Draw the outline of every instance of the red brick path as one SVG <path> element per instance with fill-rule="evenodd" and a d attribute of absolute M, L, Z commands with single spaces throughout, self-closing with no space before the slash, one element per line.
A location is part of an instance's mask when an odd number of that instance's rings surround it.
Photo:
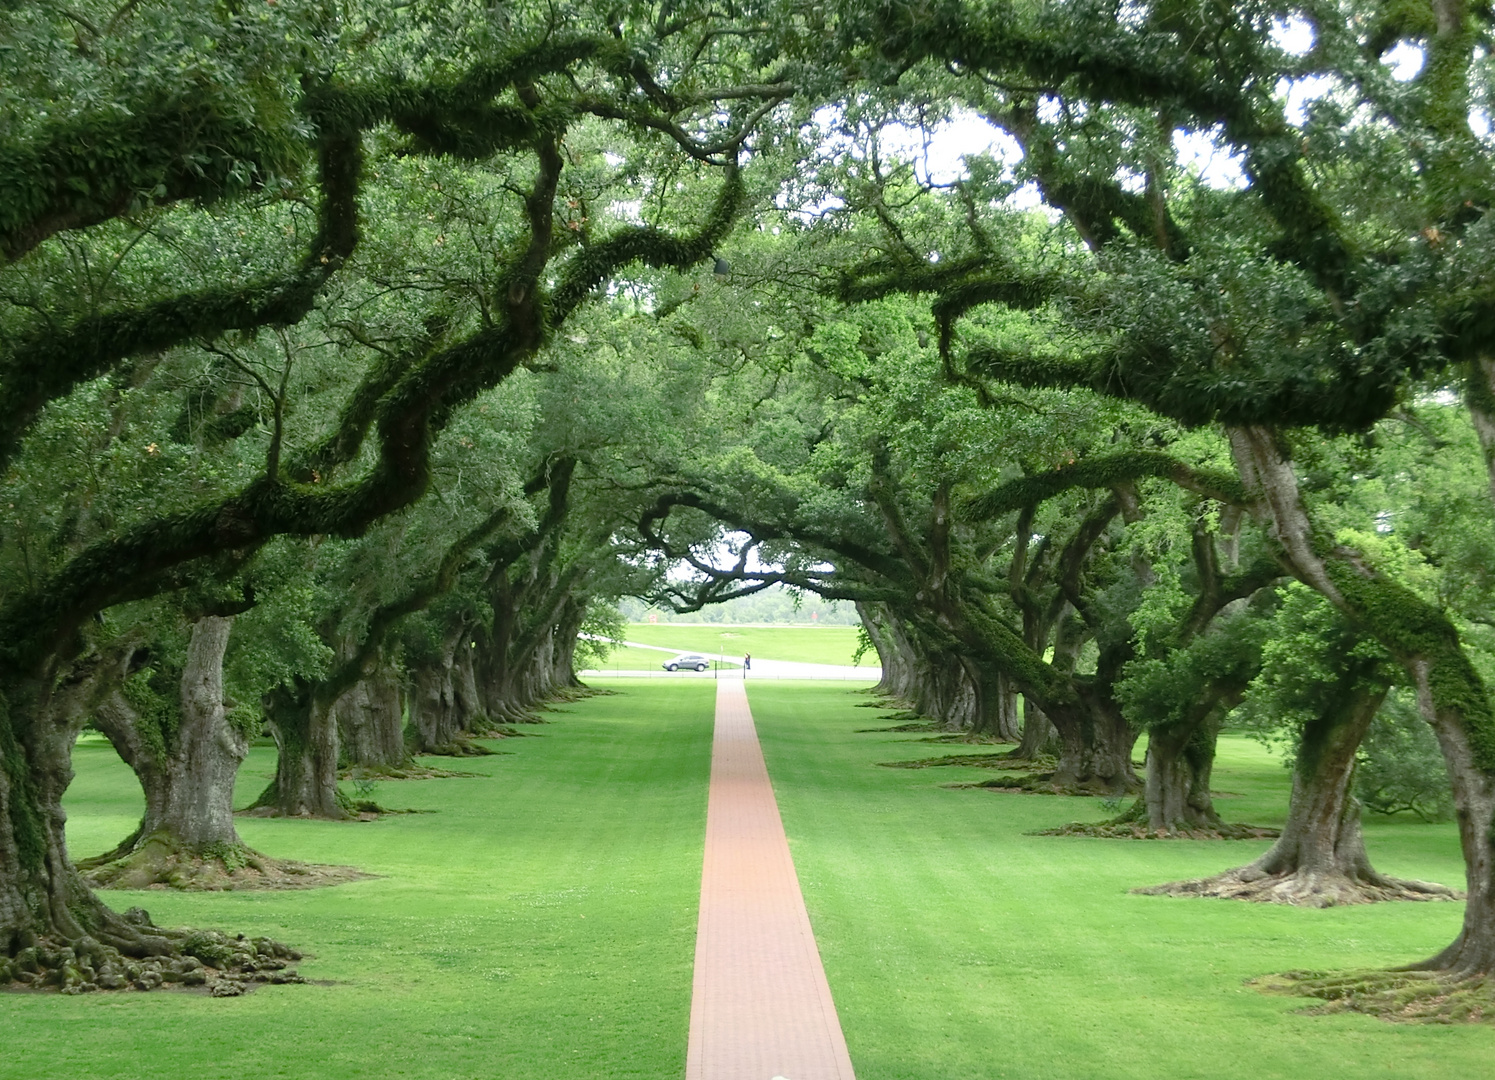
<path fill-rule="evenodd" d="M 703 874 L 685 1080 L 855 1080 L 852 1067 L 811 928 L 741 680 L 722 679 L 718 687 Z"/>

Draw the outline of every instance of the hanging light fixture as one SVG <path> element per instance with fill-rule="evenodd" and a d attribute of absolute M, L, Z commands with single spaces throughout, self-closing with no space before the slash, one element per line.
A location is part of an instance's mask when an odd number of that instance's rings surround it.
<path fill-rule="evenodd" d="M 720 256 L 714 256 L 714 277 L 719 282 L 727 281 L 730 276 L 731 270 L 729 262 Z"/>

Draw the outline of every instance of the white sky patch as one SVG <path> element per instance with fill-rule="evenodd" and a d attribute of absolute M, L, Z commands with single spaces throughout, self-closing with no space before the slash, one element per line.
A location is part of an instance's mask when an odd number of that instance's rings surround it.
<path fill-rule="evenodd" d="M 1125 0 L 1118 7 L 1116 17 L 1118 24 L 1133 29 L 1140 29 L 1144 27 L 1151 16 L 1150 6 L 1133 0 Z"/>
<path fill-rule="evenodd" d="M 1315 43 L 1315 36 L 1312 24 L 1300 15 L 1294 14 L 1284 18 L 1274 19 L 1271 31 L 1271 40 L 1276 47 L 1292 56 L 1302 56 L 1311 51 Z"/>
<path fill-rule="evenodd" d="M 1480 109 L 1472 109 L 1469 115 L 1469 124 L 1472 132 L 1479 138 L 1484 139 L 1489 137 L 1491 133 L 1491 119 L 1488 113 Z"/>
<path fill-rule="evenodd" d="M 1418 395 L 1415 399 L 1418 405 L 1425 405 L 1432 404 L 1446 407 L 1460 405 L 1461 399 L 1459 392 L 1450 388 L 1443 388 L 1432 392 Z"/>
<path fill-rule="evenodd" d="M 1404 82 L 1414 79 L 1421 71 L 1426 58 L 1424 48 L 1411 42 L 1400 42 L 1382 57 L 1382 62 L 1390 67 L 1392 78 Z"/>
<path fill-rule="evenodd" d="M 952 117 L 928 131 L 902 125 L 889 126 L 879 134 L 884 152 L 912 165 L 919 180 L 926 184 L 947 185 L 970 176 L 965 159 L 971 156 L 987 155 L 1004 165 L 1004 174 L 1010 176 L 1023 157 L 1022 149 L 1014 138 L 979 115 L 964 109 L 957 109 Z M 1006 204 L 1016 209 L 1025 210 L 1040 206 L 1042 201 L 1035 185 L 1027 182 L 1007 197 Z"/>
<path fill-rule="evenodd" d="M 616 200 L 609 204 L 609 212 L 617 219 L 635 225 L 643 225 L 642 210 L 642 200 L 635 199 L 633 200 Z"/>
<path fill-rule="evenodd" d="M 827 194 L 812 203 L 798 206 L 793 206 L 788 192 L 780 191 L 775 198 L 775 205 L 787 213 L 810 219 L 819 218 L 845 207 L 845 201 L 835 194 Z"/>
<path fill-rule="evenodd" d="M 722 535 L 708 551 L 695 551 L 694 558 L 721 571 L 729 571 L 735 567 L 743 547 L 752 540 L 748 534 L 740 532 L 729 532 Z M 666 573 L 667 580 L 678 585 L 701 580 L 701 574 L 687 562 L 682 560 L 674 564 Z M 749 554 L 745 570 L 755 573 L 768 573 L 781 572 L 784 568 L 782 564 L 764 562 L 759 557 L 756 546 Z"/>
<path fill-rule="evenodd" d="M 1185 169 L 1196 169 L 1202 182 L 1211 187 L 1222 190 L 1238 190 L 1247 186 L 1241 155 L 1223 145 L 1219 131 L 1199 132 L 1177 130 L 1173 136 L 1174 147 L 1180 163 Z"/>
<path fill-rule="evenodd" d="M 1298 79 L 1280 79 L 1277 85 L 1277 93 L 1285 98 L 1284 114 L 1288 123 L 1298 127 L 1303 126 L 1307 120 L 1307 107 L 1313 102 L 1327 95 L 1333 88 L 1333 80 L 1325 75 L 1313 75 Z"/>
<path fill-rule="evenodd" d="M 622 156 L 605 150 L 602 155 L 605 162 L 612 168 L 618 168 L 627 160 Z"/>
<path fill-rule="evenodd" d="M 1022 158 L 1022 153 L 1015 140 L 977 115 L 963 110 L 928 132 L 899 125 L 884 129 L 880 136 L 885 152 L 913 164 L 920 180 L 926 183 L 948 184 L 968 176 L 964 160 L 965 156 L 987 154 L 1011 167 Z"/>

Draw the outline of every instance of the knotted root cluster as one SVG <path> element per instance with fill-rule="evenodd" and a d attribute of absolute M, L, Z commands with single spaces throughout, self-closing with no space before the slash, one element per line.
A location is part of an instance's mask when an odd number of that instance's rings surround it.
<path fill-rule="evenodd" d="M 154 951 L 150 955 L 130 956 L 87 935 L 66 943 L 25 933 L 18 936 L 14 956 L 0 955 L 0 988 L 50 990 L 72 995 L 94 992 L 143 992 L 166 988 L 196 989 L 214 996 L 238 996 L 260 983 L 285 984 L 306 982 L 291 965 L 304 957 L 297 951 L 266 937 L 248 938 L 204 930 L 174 930 L 155 927 L 144 910 L 135 907 L 122 915 L 124 920 L 142 931 L 141 940 L 151 942 Z"/>
<path fill-rule="evenodd" d="M 1462 975 L 1445 972 L 1385 971 L 1328 972 L 1294 971 L 1251 980 L 1247 983 L 1265 993 L 1312 998 L 1321 1002 L 1302 1011 L 1316 1015 L 1343 1012 L 1356 1012 L 1395 1022 L 1452 1024 L 1463 1023 L 1495 1023 L 1495 983 L 1487 975 Z"/>

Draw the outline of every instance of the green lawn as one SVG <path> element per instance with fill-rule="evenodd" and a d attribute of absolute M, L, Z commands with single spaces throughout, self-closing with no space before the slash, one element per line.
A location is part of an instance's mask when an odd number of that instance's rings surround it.
<path fill-rule="evenodd" d="M 991 776 L 976 768 L 882 769 L 873 763 L 971 751 L 919 741 L 919 735 L 855 732 L 876 725 L 877 711 L 853 706 L 867 698 L 829 684 L 750 683 L 752 707 L 859 1080 L 1194 1078 L 1221 1080 L 1477 1077 L 1491 1075 L 1495 1038 L 1492 1028 L 1397 1026 L 1359 1016 L 1299 1016 L 1301 1001 L 1263 996 L 1241 985 L 1250 976 L 1295 968 L 1391 965 L 1425 957 L 1449 942 L 1459 926 L 1461 904 L 1398 904 L 1311 911 L 1239 903 L 1131 896 L 1131 887 L 1215 872 L 1247 861 L 1265 847 L 1259 842 L 1115 841 L 1024 836 L 1027 830 L 1106 814 L 1096 800 L 944 789 L 942 784 Z M 1215 775 L 1215 788 L 1244 796 L 1220 800 L 1227 817 L 1269 824 L 1281 821 L 1288 774 L 1253 741 L 1227 737 Z M 1453 827 L 1372 821 L 1366 826 L 1371 855 L 1381 868 L 1399 875 L 1463 882 Z"/>
<path fill-rule="evenodd" d="M 626 641 L 725 656 L 739 660 L 745 652 L 762 659 L 828 664 L 851 665 L 857 646 L 858 627 L 850 626 L 803 627 L 791 626 L 755 626 L 708 624 L 657 624 L 635 623 L 628 625 L 624 636 Z M 861 660 L 861 666 L 876 667 L 879 662 L 875 652 L 869 650 Z"/>
<path fill-rule="evenodd" d="M 239 827 L 246 841 L 276 856 L 359 865 L 383 878 L 303 893 L 180 895 L 163 892 L 110 894 L 115 906 L 143 905 L 163 925 L 203 925 L 276 937 L 317 955 L 298 967 L 318 985 L 264 987 L 239 1000 L 167 993 L 74 997 L 21 993 L 0 998 L 0 1078 L 23 1080 L 346 1078 L 569 1080 L 678 1077 L 683 1074 L 709 762 L 713 686 L 708 683 L 622 685 L 623 694 L 570 705 L 532 737 L 496 743 L 512 755 L 463 760 L 458 766 L 483 778 L 386 782 L 377 793 L 386 805 L 438 811 L 349 824 L 244 819 Z M 106 744 L 80 745 L 68 802 L 70 843 L 81 856 L 109 847 L 133 828 L 141 805 L 137 786 Z M 273 751 L 256 749 L 241 775 L 240 803 L 250 800 L 273 766 Z"/>
<path fill-rule="evenodd" d="M 317 955 L 299 966 L 316 985 L 260 988 L 246 998 L 221 1000 L 177 993 L 84 996 L 13 994 L 0 999 L 0 1078 L 22 1080 L 288 1077 L 540 1080 L 676 1080 L 683 1075 L 714 685 L 616 680 L 617 694 L 568 705 L 533 737 L 494 743 L 507 754 L 460 763 L 480 778 L 382 783 L 377 797 L 387 805 L 438 811 L 357 824 L 243 820 L 247 841 L 278 856 L 355 864 L 384 877 L 314 892 L 269 894 L 113 893 L 116 906 L 145 905 L 159 922 L 270 934 Z M 905 734 L 856 732 L 879 725 L 879 714 L 841 684 L 749 683 L 755 716 L 859 1080 L 1194 1078 L 1220 1080 L 1483 1077 L 1491 1072 L 1495 1029 L 1396 1026 L 1358 1016 L 1300 1016 L 1296 1000 L 1265 997 L 1241 985 L 1250 976 L 1296 968 L 1389 965 L 1429 955 L 1453 937 L 1460 905 L 1382 905 L 1322 911 L 1131 896 L 1128 888 L 1222 869 L 1249 860 L 1262 843 L 1126 842 L 1024 836 L 1029 829 L 1106 814 L 1099 801 L 947 789 L 940 785 L 992 775 L 978 768 L 882 769 L 874 763 L 971 751 Z M 70 840 L 79 855 L 107 848 L 134 825 L 141 800 L 132 778 L 104 743 L 81 743 L 68 802 Z M 1270 824 L 1283 816 L 1288 775 L 1257 743 L 1227 736 L 1215 777 L 1228 818 Z M 1373 859 L 1391 873 L 1457 882 L 1462 874 L 1452 827 L 1372 820 L 1366 827 Z M 272 751 L 256 748 L 241 777 L 241 803 L 255 794 L 273 766 Z"/>

